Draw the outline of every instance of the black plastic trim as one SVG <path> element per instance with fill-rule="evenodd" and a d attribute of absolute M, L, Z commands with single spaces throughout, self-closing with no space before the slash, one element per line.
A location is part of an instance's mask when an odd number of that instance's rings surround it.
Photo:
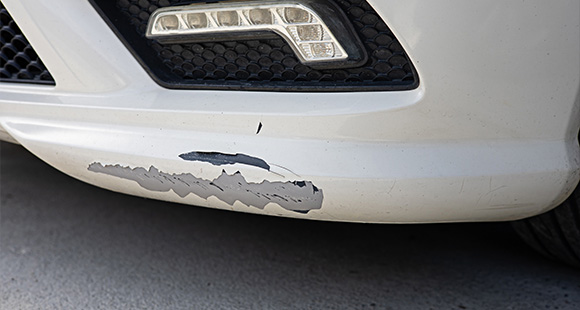
<path fill-rule="evenodd" d="M 43 85 L 48 85 L 52 86 L 56 85 L 55 81 L 31 45 L 1 1 L 0 3 L 0 83 L 13 83 Z"/>
<path fill-rule="evenodd" d="M 181 81 L 176 81 L 175 77 L 162 70 L 157 70 L 147 64 L 152 63 L 158 63 L 159 59 L 155 55 L 148 53 L 138 54 L 137 49 L 150 49 L 146 40 L 142 40 L 132 25 L 118 8 L 114 0 L 88 0 L 91 4 L 119 39 L 126 47 L 154 81 L 161 86 L 169 89 L 196 90 L 221 90 L 254 91 L 301 92 L 353 92 L 376 91 L 403 91 L 415 89 L 419 86 L 419 77 L 411 61 L 409 63 L 414 79 L 413 83 L 391 81 L 388 85 L 370 82 L 363 85 L 340 85 L 330 82 L 321 83 L 303 82 L 294 81 L 290 82 L 278 81 L 274 84 L 269 81 L 253 81 L 249 82 L 231 81 L 205 81 L 201 83 L 185 83 Z M 200 2 L 214 3 L 220 1 L 184 0 L 174 5 L 183 5 Z"/>

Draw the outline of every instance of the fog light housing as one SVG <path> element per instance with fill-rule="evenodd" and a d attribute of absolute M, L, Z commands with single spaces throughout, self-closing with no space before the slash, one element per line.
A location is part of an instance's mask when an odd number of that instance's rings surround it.
<path fill-rule="evenodd" d="M 237 1 L 169 7 L 156 10 L 149 19 L 146 37 L 163 42 L 193 42 L 224 41 L 245 38 L 261 38 L 270 36 L 274 33 L 280 36 L 290 45 L 301 62 L 312 67 L 323 68 L 345 68 L 362 65 L 367 59 L 364 47 L 344 13 L 332 3 L 324 0 L 283 0 L 279 1 Z"/>

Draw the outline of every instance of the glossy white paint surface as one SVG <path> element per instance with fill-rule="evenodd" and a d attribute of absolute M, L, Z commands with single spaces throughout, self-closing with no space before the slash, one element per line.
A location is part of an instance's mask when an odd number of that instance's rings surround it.
<path fill-rule="evenodd" d="M 508 220 L 536 214 L 559 204 L 578 182 L 579 154 L 577 141 L 580 74 L 580 3 L 576 1 L 534 1 L 516 2 L 494 1 L 368 1 L 378 10 L 408 52 L 420 76 L 420 88 L 411 91 L 355 93 L 295 93 L 167 90 L 155 84 L 87 2 L 74 0 L 50 1 L 2 0 L 56 80 L 57 87 L 0 84 L 0 125 L 31 152 L 64 172 L 89 183 L 125 193 L 197 205 L 257 213 L 315 219 L 378 222 L 426 222 Z M 190 195 L 183 199 L 172 192 L 160 193 L 143 189 L 135 182 L 87 171 L 88 165 L 94 161 L 136 167 L 156 167 L 168 173 L 191 173 L 213 179 L 224 167 L 228 173 L 239 171 L 252 182 L 310 180 L 325 192 L 322 209 L 299 215 L 271 203 L 263 211 L 237 202 L 232 206 L 212 197 L 206 200 Z M 209 151 L 247 154 L 290 169 L 271 173 L 243 165 L 221 166 L 180 160 L 179 154 L 192 151 Z M 255 135 L 259 123 L 264 124 L 259 134 Z"/>

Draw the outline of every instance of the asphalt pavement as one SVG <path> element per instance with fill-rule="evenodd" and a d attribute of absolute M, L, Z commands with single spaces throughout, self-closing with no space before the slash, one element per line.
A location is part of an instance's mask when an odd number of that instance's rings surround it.
<path fill-rule="evenodd" d="M 336 223 L 288 219 L 222 211 L 156 201 L 115 193 L 85 184 L 63 174 L 44 163 L 19 146 L 3 143 L 0 147 L 0 309 L 326 309 L 580 309 L 580 271 L 539 256 L 519 240 L 508 223 L 483 223 L 420 225 L 380 225 Z"/>

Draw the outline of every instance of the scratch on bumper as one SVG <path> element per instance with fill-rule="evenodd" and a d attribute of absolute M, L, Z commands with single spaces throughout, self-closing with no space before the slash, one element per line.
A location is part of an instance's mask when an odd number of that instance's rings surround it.
<path fill-rule="evenodd" d="M 275 203 L 287 210 L 304 213 L 321 208 L 323 199 L 322 189 L 317 188 L 311 181 L 271 182 L 266 180 L 260 183 L 248 183 L 239 171 L 231 175 L 223 171 L 221 175 L 213 180 L 198 178 L 189 173 L 175 174 L 170 174 L 163 172 L 152 166 L 148 170 L 141 167 L 132 168 L 127 166 L 115 165 L 105 165 L 95 162 L 89 165 L 88 170 L 97 173 L 105 174 L 137 182 L 142 187 L 152 191 L 167 192 L 171 190 L 184 199 L 190 193 L 206 199 L 213 196 L 224 202 L 233 205 L 235 201 L 239 201 L 247 205 L 262 209 L 269 203 Z"/>
<path fill-rule="evenodd" d="M 262 159 L 243 154 L 229 154 L 214 152 L 199 152 L 195 151 L 193 152 L 186 153 L 178 155 L 180 158 L 187 161 L 197 161 L 206 162 L 210 163 L 214 165 L 226 165 L 241 164 L 258 167 L 269 171 L 271 166 Z"/>

